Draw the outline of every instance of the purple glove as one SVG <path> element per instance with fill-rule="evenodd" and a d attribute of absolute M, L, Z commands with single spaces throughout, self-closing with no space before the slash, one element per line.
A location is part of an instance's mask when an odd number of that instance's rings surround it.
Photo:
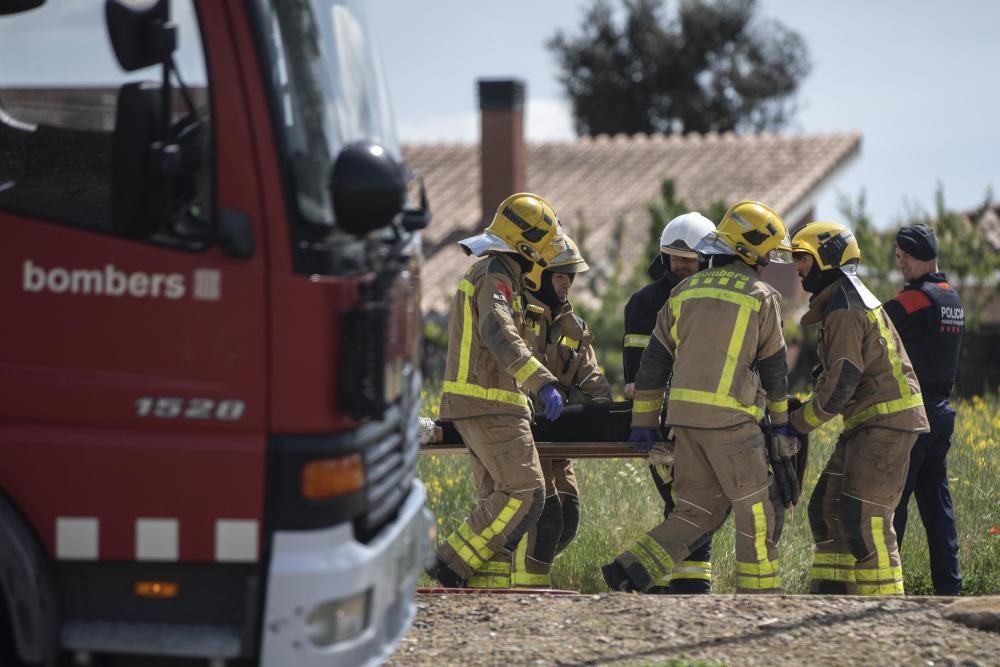
<path fill-rule="evenodd" d="M 546 418 L 550 421 L 554 421 L 558 419 L 562 412 L 563 408 L 563 400 L 560 394 L 552 384 L 540 388 L 539 395 L 545 406 L 544 413 Z"/>
<path fill-rule="evenodd" d="M 628 439 L 628 442 L 632 443 L 631 447 L 632 451 L 639 453 L 647 453 L 652 449 L 656 435 L 655 429 L 635 427 L 631 429 Z"/>

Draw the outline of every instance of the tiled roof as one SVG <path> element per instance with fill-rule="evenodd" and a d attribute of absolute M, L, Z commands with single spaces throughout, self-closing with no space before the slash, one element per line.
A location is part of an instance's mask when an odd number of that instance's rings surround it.
<path fill-rule="evenodd" d="M 843 164 L 859 153 L 861 138 L 858 133 L 788 136 L 766 134 L 742 135 L 649 135 L 584 138 L 568 142 L 528 143 L 526 189 L 542 195 L 553 204 L 570 236 L 578 237 L 585 226 L 587 260 L 593 267 L 607 269 L 607 248 L 617 220 L 623 220 L 625 227 L 625 261 L 634 260 L 647 237 L 649 220 L 646 205 L 658 196 L 662 180 L 673 178 L 679 198 L 694 210 L 719 199 L 730 204 L 745 198 L 764 201 L 783 215 L 790 215 L 815 198 L 817 191 Z M 403 146 L 406 162 L 424 176 L 433 213 L 432 225 L 423 233 L 426 259 L 424 273 L 424 312 L 444 312 L 461 274 L 470 261 L 453 242 L 478 232 L 482 226 L 479 207 L 480 173 L 478 144 L 420 144 Z M 575 298 L 584 297 L 575 289 Z"/>

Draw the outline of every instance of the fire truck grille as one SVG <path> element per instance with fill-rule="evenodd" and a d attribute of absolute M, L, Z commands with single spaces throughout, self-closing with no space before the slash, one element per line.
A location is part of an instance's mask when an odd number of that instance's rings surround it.
<path fill-rule="evenodd" d="M 410 491 L 415 474 L 418 451 L 417 430 L 418 405 L 415 401 L 403 414 L 402 424 L 364 452 L 366 473 L 366 513 L 355 529 L 359 540 L 367 541 L 374 537 L 385 524 L 392 519 Z"/>

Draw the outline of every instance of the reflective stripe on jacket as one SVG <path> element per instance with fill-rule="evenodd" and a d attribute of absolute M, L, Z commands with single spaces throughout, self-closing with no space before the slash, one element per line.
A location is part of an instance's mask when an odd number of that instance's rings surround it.
<path fill-rule="evenodd" d="M 557 379 L 557 387 L 566 399 L 575 402 L 590 402 L 596 400 L 611 399 L 610 385 L 598 365 L 593 345 L 593 335 L 586 327 L 585 323 L 575 313 L 568 302 L 553 319 L 551 309 L 530 292 L 526 292 L 525 331 L 525 340 L 533 354 Z M 536 396 L 534 403 L 537 412 L 544 407 Z"/>
<path fill-rule="evenodd" d="M 749 421 L 757 421 L 764 415 L 759 399 L 762 380 L 770 411 L 782 422 L 787 405 L 787 376 L 783 373 L 758 374 L 757 367 L 762 360 L 771 360 L 784 367 L 785 345 L 781 329 L 780 294 L 761 280 L 750 266 L 738 263 L 702 271 L 681 282 L 672 292 L 666 306 L 660 311 L 650 344 L 644 353 L 637 378 L 632 425 L 656 428 L 665 389 L 671 374 L 667 424 L 700 428 L 725 428 Z"/>
<path fill-rule="evenodd" d="M 524 301 L 520 265 L 512 258 L 501 254 L 488 256 L 473 264 L 465 274 L 453 299 L 449 319 L 449 340 L 440 413 L 441 418 L 451 420 L 484 415 L 510 414 L 530 418 L 529 402 L 526 393 L 537 394 L 541 387 L 557 381 L 532 354 L 522 338 Z"/>
<path fill-rule="evenodd" d="M 661 278 L 644 286 L 632 294 L 625 306 L 624 313 L 623 359 L 624 383 L 633 383 L 641 361 L 643 351 L 647 346 L 656 322 L 657 315 L 669 296 L 670 292 L 680 281 L 668 269 Z"/>
<path fill-rule="evenodd" d="M 905 431 L 924 432 L 928 430 L 928 424 L 917 379 L 902 343 L 891 321 L 880 306 L 869 310 L 848 279 L 844 278 L 833 283 L 810 300 L 810 308 L 800 321 L 803 326 L 820 326 L 818 354 L 823 369 L 817 380 L 813 396 L 791 415 L 792 424 L 799 432 L 806 433 L 818 427 L 838 414 L 843 415 L 845 431 L 864 426 L 877 426 Z"/>

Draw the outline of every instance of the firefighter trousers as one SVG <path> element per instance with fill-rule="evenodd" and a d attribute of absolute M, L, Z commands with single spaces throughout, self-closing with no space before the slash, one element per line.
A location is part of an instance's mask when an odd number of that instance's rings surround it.
<path fill-rule="evenodd" d="M 910 452 L 918 434 L 869 426 L 841 435 L 829 460 L 819 478 L 808 504 L 809 521 L 816 548 L 811 574 L 810 592 L 871 595 L 904 594 L 902 570 L 893 523 L 893 515 L 903 490 Z"/>
<path fill-rule="evenodd" d="M 911 452 L 906 482 L 893 522 L 898 545 L 902 547 L 908 514 L 908 505 L 911 495 L 915 495 L 920 516 L 926 532 L 930 562 L 931 578 L 936 595 L 960 595 L 962 583 L 958 555 L 959 547 L 956 523 L 948 482 L 946 457 L 950 449 L 955 420 L 955 411 L 945 398 L 931 402 L 924 402 L 931 431 L 919 435 Z"/>
<path fill-rule="evenodd" d="M 543 459 L 541 463 L 545 485 L 545 504 L 535 530 L 526 532 L 515 550 L 513 567 L 512 586 L 551 587 L 549 575 L 555 556 L 563 550 L 575 536 L 579 523 L 579 493 L 571 459 Z"/>
<path fill-rule="evenodd" d="M 779 534 L 778 518 L 770 483 L 764 438 L 756 422 L 748 422 L 728 429 L 702 429 L 674 427 L 676 438 L 674 477 L 676 506 L 665 521 L 640 538 L 636 544 L 616 559 L 636 588 L 646 592 L 659 580 L 671 573 L 675 565 L 683 560 L 723 523 L 731 507 L 736 525 L 737 591 L 742 592 L 781 592 L 781 584 L 778 570 L 777 541 Z"/>
<path fill-rule="evenodd" d="M 655 582 L 650 592 L 663 593 L 688 594 L 709 593 L 711 589 L 711 558 L 712 536 L 708 535 L 702 545 L 692 550 L 685 560 L 675 563 L 673 570 L 669 575 Z M 674 496 L 673 465 L 667 464 L 657 464 L 648 466 L 657 491 L 664 503 L 664 520 L 672 513 L 677 501 Z"/>
<path fill-rule="evenodd" d="M 501 580 L 504 566 L 511 577 L 511 556 L 522 537 L 533 532 L 544 506 L 544 484 L 542 470 L 528 420 L 509 415 L 466 418 L 454 422 L 470 452 L 470 463 L 479 505 L 438 548 L 438 558 L 462 579 L 469 581 L 476 574 L 497 576 Z"/>
<path fill-rule="evenodd" d="M 554 459 L 549 461 L 551 468 L 552 491 L 558 497 L 561 513 L 562 525 L 555 551 L 556 555 L 560 554 L 576 536 L 579 527 L 581 506 L 579 489 L 571 459 Z M 548 482 L 547 478 L 547 494 L 549 493 Z"/>

